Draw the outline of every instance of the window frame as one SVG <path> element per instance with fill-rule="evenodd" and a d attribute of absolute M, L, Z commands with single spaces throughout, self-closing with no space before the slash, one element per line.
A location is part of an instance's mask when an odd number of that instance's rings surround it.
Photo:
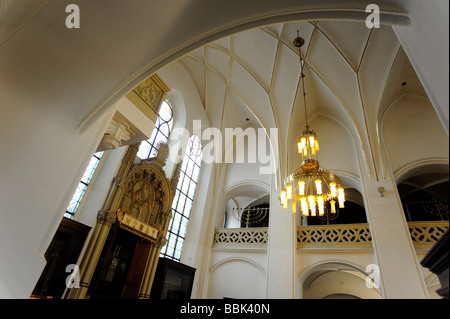
<path fill-rule="evenodd" d="M 74 192 L 68 206 L 65 211 L 63 216 L 69 219 L 73 219 L 75 215 L 80 207 L 82 202 L 85 198 L 85 196 L 88 191 L 89 185 L 92 185 L 92 180 L 93 180 L 99 166 L 104 153 L 105 152 L 101 151 L 93 154 L 86 169 L 77 186 L 77 188 Z M 91 161 L 95 159 L 96 161 L 92 168 L 90 167 Z M 79 194 L 77 194 L 79 187 L 83 187 Z M 72 204 L 74 206 L 71 208 Z"/>
<path fill-rule="evenodd" d="M 179 178 L 172 204 L 172 218 L 169 224 L 166 237 L 167 241 L 165 246 L 161 250 L 160 257 L 168 258 L 177 261 L 181 261 L 181 255 L 185 240 L 190 217 L 200 174 L 202 158 L 202 148 L 200 138 L 193 134 L 188 141 L 188 147 L 184 155 Z M 191 172 L 186 170 L 192 162 Z M 195 169 L 197 168 L 196 179 L 193 178 Z M 194 146 L 196 149 L 194 154 L 193 152 Z M 188 183 L 186 188 L 185 180 Z"/>
<path fill-rule="evenodd" d="M 173 113 L 173 108 L 171 103 L 169 99 L 165 99 L 162 103 L 160 107 L 159 113 L 155 125 L 155 127 L 149 139 L 142 141 L 138 150 L 137 155 L 141 160 L 147 159 L 152 157 L 156 157 L 159 149 L 159 144 L 164 141 L 166 143 L 167 143 L 171 132 L 173 127 L 174 118 Z M 164 103 L 166 103 L 170 112 L 170 119 L 165 119 L 161 117 L 161 111 L 163 111 Z M 149 148 L 145 156 L 141 154 L 145 148 Z M 166 125 L 168 133 L 167 136 L 162 129 Z"/>

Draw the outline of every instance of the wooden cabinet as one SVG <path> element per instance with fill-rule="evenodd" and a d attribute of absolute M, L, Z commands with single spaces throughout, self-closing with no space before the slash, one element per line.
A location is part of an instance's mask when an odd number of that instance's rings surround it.
<path fill-rule="evenodd" d="M 137 299 L 151 243 L 133 234 L 114 225 L 111 230 L 102 253 L 96 270 L 94 274 L 89 294 L 91 299 L 119 299 L 123 298 L 130 299 Z"/>
<path fill-rule="evenodd" d="M 75 264 L 91 228 L 85 225 L 70 219 L 63 218 L 55 235 L 45 254 L 47 263 L 31 295 L 31 298 L 50 299 L 60 299 L 66 288 L 66 278 L 71 274 L 65 271 L 68 265 Z"/>
<path fill-rule="evenodd" d="M 192 287 L 196 269 L 170 259 L 160 257 L 158 263 L 154 280 L 151 292 L 151 299 L 190 299 L 191 295 Z"/>

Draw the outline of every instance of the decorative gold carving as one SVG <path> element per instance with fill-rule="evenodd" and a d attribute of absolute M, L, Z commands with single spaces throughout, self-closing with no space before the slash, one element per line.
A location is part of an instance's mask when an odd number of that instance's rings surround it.
<path fill-rule="evenodd" d="M 116 220 L 117 215 L 113 212 L 107 211 L 102 210 L 104 211 L 99 211 L 98 215 L 97 216 L 97 221 L 100 225 L 101 224 L 108 226 L 111 226 Z"/>
<path fill-rule="evenodd" d="M 156 73 L 142 82 L 138 85 L 129 93 L 125 96 L 137 107 L 152 120 L 156 122 L 157 115 L 161 104 L 165 96 L 170 89 L 161 79 Z"/>
<path fill-rule="evenodd" d="M 122 195 L 119 212 L 122 216 L 120 222 L 122 227 L 131 231 L 138 235 L 149 238 L 158 243 L 164 242 L 167 229 L 172 215 L 171 208 L 171 203 L 173 196 L 172 183 L 177 183 L 178 179 L 168 180 L 162 168 L 165 164 L 168 153 L 167 145 L 162 144 L 157 157 L 151 159 L 145 160 L 141 163 L 132 167 L 125 180 L 121 183 Z M 148 228 L 148 234 L 144 231 Z"/>
<path fill-rule="evenodd" d="M 123 210 L 119 210 L 117 214 L 119 223 L 120 223 L 120 227 L 133 233 L 141 237 L 150 241 L 153 241 L 157 239 L 158 231 L 159 230 L 133 217 L 128 213 Z"/>
<path fill-rule="evenodd" d="M 169 150 L 168 146 L 166 143 L 162 143 L 159 147 L 158 153 L 155 160 L 157 165 L 161 167 L 163 167 L 166 165 L 167 157 L 168 159 Z"/>

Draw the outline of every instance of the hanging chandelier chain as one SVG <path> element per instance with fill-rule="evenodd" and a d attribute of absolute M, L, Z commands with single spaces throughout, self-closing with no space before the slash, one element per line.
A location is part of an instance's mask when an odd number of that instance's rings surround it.
<path fill-rule="evenodd" d="M 306 125 L 304 130 L 297 145 L 299 154 L 301 155 L 302 161 L 302 165 L 286 178 L 283 183 L 283 189 L 280 195 L 280 201 L 284 209 L 288 209 L 288 202 L 292 207 L 292 213 L 297 213 L 297 204 L 304 215 L 317 216 L 315 215 L 323 216 L 327 210 L 332 214 L 337 214 L 337 209 L 336 204 L 338 203 L 339 208 L 344 208 L 345 197 L 344 190 L 338 177 L 331 172 L 321 167 L 318 160 L 319 142 L 314 131 L 309 129 L 307 111 L 304 67 L 306 62 L 306 55 L 303 59 L 301 47 L 305 44 L 305 40 L 299 36 L 299 31 L 297 30 L 297 38 L 294 39 L 293 46 L 298 47 L 300 60 L 300 79 L 303 93 Z"/>
<path fill-rule="evenodd" d="M 299 32 L 299 30 L 297 30 L 297 39 L 294 40 L 294 45 L 298 47 L 299 58 L 300 62 L 300 79 L 299 79 L 302 85 L 302 91 L 304 103 L 306 128 L 307 127 L 308 128 L 307 106 L 306 99 L 305 83 L 304 80 L 305 76 L 304 71 L 304 67 L 306 62 L 304 58 L 302 58 L 301 47 L 302 47 L 304 43 L 304 39 L 300 37 Z"/>

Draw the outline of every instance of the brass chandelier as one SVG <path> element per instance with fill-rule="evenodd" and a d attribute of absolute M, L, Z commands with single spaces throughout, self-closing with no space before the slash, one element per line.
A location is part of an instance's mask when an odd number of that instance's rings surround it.
<path fill-rule="evenodd" d="M 301 52 L 301 48 L 305 42 L 299 35 L 293 43 L 299 50 L 301 70 L 301 79 L 303 92 L 306 122 L 304 130 L 297 145 L 298 151 L 301 155 L 302 162 L 301 166 L 284 179 L 283 188 L 281 192 L 280 201 L 284 209 L 288 209 L 288 204 L 292 204 L 292 213 L 296 213 L 299 208 L 304 216 L 323 216 L 326 212 L 330 214 L 336 214 L 336 204 L 340 208 L 344 208 L 345 197 L 344 190 L 338 177 L 332 172 L 320 166 L 317 154 L 319 150 L 319 143 L 315 132 L 309 128 L 307 116 L 305 86 Z"/>

